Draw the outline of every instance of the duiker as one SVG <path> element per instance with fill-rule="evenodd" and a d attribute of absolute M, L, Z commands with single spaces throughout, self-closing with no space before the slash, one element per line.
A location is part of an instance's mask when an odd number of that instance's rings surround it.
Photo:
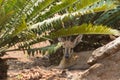
<path fill-rule="evenodd" d="M 65 68 L 78 69 L 78 68 L 83 69 L 90 67 L 89 66 L 87 63 L 87 61 L 90 56 L 92 52 L 75 53 L 73 49 L 76 45 L 80 43 L 82 40 L 83 35 L 78 35 L 74 40 L 74 41 L 69 40 L 71 39 L 66 40 L 63 38 L 59 38 L 59 42 L 60 40 L 62 43 L 63 51 L 64 55 L 58 67 L 59 68 Z"/>

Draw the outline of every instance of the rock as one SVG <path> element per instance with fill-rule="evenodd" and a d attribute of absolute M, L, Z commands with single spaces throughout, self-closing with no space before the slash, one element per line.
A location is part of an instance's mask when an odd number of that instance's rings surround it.
<path fill-rule="evenodd" d="M 79 78 L 79 80 L 119 80 L 120 78 L 120 52 L 117 53 L 112 55 L 110 55 L 110 56 L 99 61 L 99 64 L 98 62 L 93 65 L 88 69 L 86 70 L 82 73 L 78 75 L 77 74 L 77 78 Z"/>

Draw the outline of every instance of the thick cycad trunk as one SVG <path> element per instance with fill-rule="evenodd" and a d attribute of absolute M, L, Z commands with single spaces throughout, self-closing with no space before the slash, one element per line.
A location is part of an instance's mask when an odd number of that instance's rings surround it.
<path fill-rule="evenodd" d="M 88 63 L 88 64 L 92 65 L 100 60 L 105 58 L 106 57 L 110 56 L 110 55 L 114 54 L 120 50 L 120 37 L 117 38 L 109 43 L 101 47 L 96 49 L 97 50 L 94 50 L 91 57 L 89 58 Z"/>
<path fill-rule="evenodd" d="M 7 78 L 7 74 L 8 66 L 6 62 L 6 60 L 0 58 L 0 80 L 6 80 Z"/>

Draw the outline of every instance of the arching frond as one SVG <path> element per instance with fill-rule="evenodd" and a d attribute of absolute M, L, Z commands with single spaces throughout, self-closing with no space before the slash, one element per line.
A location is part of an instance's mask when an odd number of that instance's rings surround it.
<path fill-rule="evenodd" d="M 79 26 L 75 26 L 67 28 L 68 29 L 63 28 L 55 32 L 52 32 L 50 36 L 52 38 L 62 37 L 74 35 L 83 34 L 109 34 L 120 35 L 120 32 L 119 31 L 114 29 L 108 28 L 106 26 L 98 25 L 87 24 L 83 24 Z"/>
<path fill-rule="evenodd" d="M 55 53 L 62 45 L 62 43 L 57 43 L 59 44 L 55 44 L 48 46 L 40 48 L 35 48 L 27 49 L 28 54 L 29 54 L 32 55 L 30 54 L 34 55 L 36 53 L 43 53 L 41 54 L 49 53 L 47 54 Z"/>
<path fill-rule="evenodd" d="M 64 31 L 67 29 L 71 31 L 72 27 L 73 27 L 73 30 L 77 28 L 79 29 L 79 27 L 74 27 L 77 26 L 84 26 L 80 24 L 87 23 L 99 24 L 103 23 L 104 25 L 114 23 L 120 17 L 115 17 L 119 15 L 119 7 L 116 6 L 120 5 L 117 3 L 116 5 L 116 1 L 119 1 L 117 0 L 74 0 L 0 0 L 0 44 L 0 50 L 6 49 L 15 44 L 20 42 L 24 44 L 26 47 L 26 42 L 27 44 L 27 46 L 42 41 L 46 40 L 50 40 L 57 37 L 61 36 L 74 35 L 84 33 L 78 31 L 75 33 L 74 31 L 72 34 L 72 32 L 65 35 L 63 34 L 65 33 Z M 96 29 L 97 31 L 97 28 L 91 28 L 87 27 L 89 29 Z M 56 16 L 54 16 L 58 13 L 60 15 Z M 57 35 L 55 34 L 59 32 L 59 35 Z M 65 30 L 61 28 L 66 28 Z M 61 29 L 63 32 L 60 32 Z M 50 37 L 46 37 L 46 35 L 48 36 Z M 111 19 L 116 18 L 113 20 Z M 71 29 L 69 28 L 70 26 L 71 28 Z M 103 33 L 102 30 L 101 33 Z M 52 36 L 55 35 L 57 36 Z"/>
<path fill-rule="evenodd" d="M 56 0 L 42 0 L 40 1 L 36 1 L 35 5 L 36 4 L 35 6 L 33 3 L 33 7 L 28 11 L 28 18 L 30 19 L 26 19 L 29 21 L 32 20 L 33 21 L 36 16 L 39 17 L 40 17 L 40 12 L 41 12 L 54 2 Z"/>
<path fill-rule="evenodd" d="M 63 1 L 58 3 L 50 8 L 48 11 L 44 12 L 42 16 L 41 17 L 46 19 L 47 18 L 52 15 L 53 15 L 58 12 L 60 12 L 60 11 L 65 9 L 66 8 L 70 6 L 76 2 L 78 1 L 76 0 L 71 0 L 67 1 L 69 0 L 65 0 Z"/>
<path fill-rule="evenodd" d="M 22 44 L 24 45 L 22 46 L 27 47 L 36 43 L 41 42 L 47 40 L 53 40 L 54 38 L 63 37 L 74 35 L 85 34 L 111 34 L 119 36 L 120 34 L 120 32 L 118 30 L 110 28 L 106 26 L 100 25 L 85 24 L 83 24 L 79 26 L 74 26 L 66 28 L 59 29 L 59 30 L 52 32 L 51 33 L 46 35 L 47 34 L 43 34 L 43 36 L 41 37 L 36 37 L 35 39 L 28 41 L 25 43 Z"/>
<path fill-rule="evenodd" d="M 35 24 L 31 26 L 30 25 L 30 29 L 31 29 L 35 32 L 41 34 L 43 32 L 51 30 L 54 30 L 55 27 L 55 29 L 58 28 L 56 29 L 62 28 L 63 24 L 63 23 L 67 23 L 69 21 L 73 21 L 71 20 L 76 21 L 74 20 L 82 16 L 83 15 L 97 12 L 102 11 L 104 11 L 115 8 L 115 6 L 113 6 L 113 3 L 110 3 L 109 6 L 108 5 L 106 1 L 105 0 L 104 4 L 101 4 L 101 2 L 98 4 L 97 2 L 93 4 L 93 7 L 92 5 L 88 7 L 85 9 L 81 10 L 71 13 L 67 13 L 61 16 L 54 17 L 50 19 L 45 20 L 41 22 Z M 111 4 L 111 7 L 108 7 L 110 6 Z"/>
<path fill-rule="evenodd" d="M 106 12 L 105 12 L 100 16 L 99 17 L 94 23 L 98 24 L 102 24 L 100 23 L 104 24 L 109 25 L 116 21 L 120 19 L 119 14 L 120 16 L 120 7 L 116 7 L 118 8 L 110 10 Z"/>

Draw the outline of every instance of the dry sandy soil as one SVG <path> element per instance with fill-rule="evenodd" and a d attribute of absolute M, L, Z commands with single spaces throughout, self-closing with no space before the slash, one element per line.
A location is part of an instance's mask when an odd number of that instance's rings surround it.
<path fill-rule="evenodd" d="M 7 64 L 9 65 L 8 76 L 8 80 L 70 80 L 74 77 L 73 76 L 78 74 L 79 73 L 85 71 L 80 69 L 84 69 L 82 68 L 87 67 L 87 63 L 86 65 L 85 61 L 81 61 L 83 62 L 75 65 L 77 66 L 72 66 L 74 67 L 70 68 L 75 70 L 62 69 L 58 69 L 57 66 L 49 66 L 49 64 L 48 60 L 47 60 L 43 58 L 41 57 L 43 56 L 37 55 L 33 57 L 34 56 L 28 56 L 26 55 L 22 52 L 13 52 L 15 53 L 11 52 L 13 53 L 9 53 L 5 56 L 3 57 L 6 58 L 18 58 L 15 60 L 7 60 Z M 84 52 L 82 53 L 87 53 L 87 54 L 90 52 Z M 83 63 L 84 65 L 81 64 Z"/>
<path fill-rule="evenodd" d="M 7 53 L 9 54 L 3 57 L 6 58 L 8 57 L 17 58 L 17 60 L 8 60 L 7 63 L 9 65 L 8 76 L 8 80 L 120 80 L 120 52 L 117 53 L 106 58 L 102 60 L 98 63 L 95 64 L 91 66 L 87 69 L 83 70 L 80 69 L 82 69 L 80 63 L 81 65 L 82 59 L 84 60 L 84 58 L 83 57 L 80 62 L 80 59 L 79 62 L 74 66 L 73 70 L 63 69 L 58 69 L 54 66 L 49 66 L 48 67 L 49 63 L 48 61 L 44 59 L 39 55 L 32 57 L 27 55 L 22 52 L 13 52 L 11 53 Z M 92 53 L 92 51 L 83 52 L 79 53 L 81 56 L 81 53 L 86 55 L 86 53 Z M 86 65 L 85 61 L 84 61 L 84 65 Z M 78 64 L 80 65 L 77 65 Z"/>

